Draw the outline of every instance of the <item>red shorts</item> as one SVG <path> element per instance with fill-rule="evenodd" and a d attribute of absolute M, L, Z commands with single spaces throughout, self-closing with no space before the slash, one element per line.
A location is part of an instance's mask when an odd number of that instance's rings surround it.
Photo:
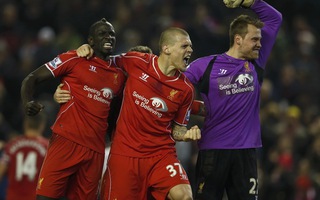
<path fill-rule="evenodd" d="M 118 200 L 146 200 L 148 193 L 152 195 L 154 199 L 166 199 L 167 196 L 170 189 L 175 186 L 181 184 L 190 184 L 186 173 L 179 161 L 175 153 L 171 153 L 169 154 L 146 158 L 138 158 L 122 156 L 120 155 L 111 154 L 110 153 L 106 171 L 103 178 L 101 196 L 101 200 L 117 199 Z"/>
<path fill-rule="evenodd" d="M 43 196 L 54 198 L 59 198 L 65 196 L 69 199 L 85 200 L 90 199 L 97 199 L 99 181 L 101 177 L 104 155 L 88 148 L 77 144 L 63 137 L 53 133 L 45 160 L 42 166 L 39 177 L 36 193 Z"/>
<path fill-rule="evenodd" d="M 30 189 L 30 193 L 33 193 L 31 194 L 25 194 L 18 191 L 17 192 L 17 188 L 15 188 L 15 192 L 9 192 L 7 189 L 6 198 L 4 199 L 9 200 L 16 200 L 20 199 L 27 200 L 35 200 L 36 198 L 36 196 L 34 188 L 33 187 L 31 191 Z M 11 191 L 13 191 L 12 189 Z"/>

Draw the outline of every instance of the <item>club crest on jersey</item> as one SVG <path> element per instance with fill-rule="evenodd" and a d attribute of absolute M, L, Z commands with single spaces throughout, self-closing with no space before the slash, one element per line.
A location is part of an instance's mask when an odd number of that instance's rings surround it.
<path fill-rule="evenodd" d="M 245 72 L 250 72 L 251 70 L 249 67 L 249 63 L 247 60 L 244 64 Z"/>
<path fill-rule="evenodd" d="M 49 64 L 50 66 L 54 68 L 54 69 L 58 67 L 58 64 L 59 66 L 62 62 L 59 57 L 54 58 L 51 62 L 50 60 Z"/>
<path fill-rule="evenodd" d="M 39 178 L 37 186 L 37 189 L 41 189 L 42 183 L 44 180 L 44 178 Z"/>
<path fill-rule="evenodd" d="M 202 194 L 203 188 L 205 184 L 205 182 L 202 182 L 201 184 L 200 182 L 197 193 L 200 194 Z"/>
<path fill-rule="evenodd" d="M 174 96 L 179 92 L 176 90 L 172 89 L 170 92 L 170 94 L 167 98 L 171 100 L 175 97 Z"/>
<path fill-rule="evenodd" d="M 152 101 L 152 106 L 154 106 L 157 111 L 165 112 L 169 110 L 168 109 L 166 103 L 161 99 L 157 97 L 154 97 L 150 98 Z"/>
<path fill-rule="evenodd" d="M 114 84 L 117 85 L 118 85 L 118 75 L 120 74 L 115 73 L 113 74 L 114 78 Z"/>

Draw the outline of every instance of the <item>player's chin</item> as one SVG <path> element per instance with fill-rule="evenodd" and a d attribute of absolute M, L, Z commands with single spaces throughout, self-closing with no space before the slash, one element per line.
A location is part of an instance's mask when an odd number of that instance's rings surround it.
<path fill-rule="evenodd" d="M 258 59 L 259 57 L 259 51 L 254 51 L 252 52 L 250 57 L 252 58 L 250 59 Z"/>
<path fill-rule="evenodd" d="M 185 64 L 181 65 L 182 66 L 178 69 L 182 72 L 185 72 L 187 68 L 187 66 L 188 65 Z"/>
<path fill-rule="evenodd" d="M 255 60 L 259 58 L 259 54 L 257 55 L 252 56 L 251 60 Z"/>
<path fill-rule="evenodd" d="M 104 48 L 103 51 L 105 54 L 111 54 L 113 52 L 113 48 Z"/>
<path fill-rule="evenodd" d="M 246 59 L 249 60 L 255 60 L 259 58 L 259 54 L 250 54 L 246 56 Z"/>

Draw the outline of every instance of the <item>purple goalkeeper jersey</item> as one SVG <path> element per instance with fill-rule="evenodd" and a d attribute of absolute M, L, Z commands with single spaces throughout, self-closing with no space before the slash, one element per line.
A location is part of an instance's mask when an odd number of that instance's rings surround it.
<path fill-rule="evenodd" d="M 198 143 L 199 149 L 231 149 L 256 148 L 262 146 L 260 128 L 259 110 L 260 108 L 260 91 L 261 85 L 259 82 L 257 73 L 253 63 L 255 62 L 257 67 L 264 69 L 269 55 L 276 39 L 277 33 L 281 25 L 282 17 L 280 13 L 265 2 L 261 0 L 256 0 L 251 8 L 265 24 L 262 30 L 261 48 L 259 54 L 259 58 L 252 62 L 246 60 L 238 59 L 228 56 L 226 53 L 199 58 L 191 63 L 185 74 L 194 85 L 199 83 L 210 61 L 215 56 L 217 56 L 210 74 L 208 96 L 201 93 L 206 109 L 207 113 L 202 131 L 202 137 Z"/>

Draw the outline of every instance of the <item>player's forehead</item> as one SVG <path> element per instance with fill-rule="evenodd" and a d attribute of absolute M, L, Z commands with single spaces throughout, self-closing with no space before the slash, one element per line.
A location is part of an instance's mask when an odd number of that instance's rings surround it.
<path fill-rule="evenodd" d="M 95 31 L 107 30 L 110 31 L 115 32 L 114 28 L 112 24 L 108 22 L 100 22 L 102 23 L 98 23 L 95 28 Z"/>
<path fill-rule="evenodd" d="M 248 31 L 262 30 L 260 29 L 262 28 L 259 28 L 256 26 L 252 24 L 248 24 L 247 27 Z"/>
<path fill-rule="evenodd" d="M 261 29 L 251 24 L 248 24 L 247 31 L 248 29 L 247 34 L 247 35 L 252 36 L 254 35 L 257 36 L 261 37 Z"/>
<path fill-rule="evenodd" d="M 192 43 L 190 38 L 189 35 L 181 34 L 176 34 L 175 37 L 175 43 L 184 44 L 189 44 L 191 45 Z"/>

